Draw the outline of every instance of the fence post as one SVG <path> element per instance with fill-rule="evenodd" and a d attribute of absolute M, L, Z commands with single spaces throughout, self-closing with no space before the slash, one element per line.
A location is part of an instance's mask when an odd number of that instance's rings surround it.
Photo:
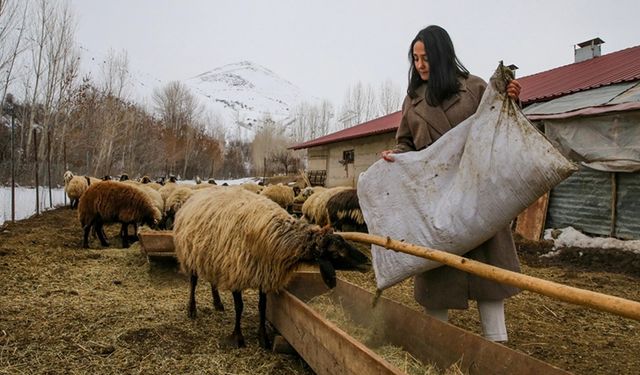
<path fill-rule="evenodd" d="M 63 141 L 63 160 L 64 170 L 65 172 L 69 169 L 68 168 L 66 157 L 66 141 Z M 64 194 L 63 193 L 64 206 L 66 207 L 67 202 L 66 197 L 67 199 L 66 190 Z"/>
<path fill-rule="evenodd" d="M 12 223 L 15 222 L 15 160 L 14 162 L 15 154 L 14 147 L 15 137 L 14 133 L 15 131 L 15 120 L 14 111 L 12 105 L 11 118 L 11 219 Z"/>
<path fill-rule="evenodd" d="M 47 132 L 47 166 L 48 184 L 48 188 L 50 203 L 50 208 L 53 208 L 52 199 L 51 178 L 51 150 L 50 131 L 48 127 Z"/>
<path fill-rule="evenodd" d="M 36 215 L 40 215 L 39 200 L 39 189 L 38 166 L 38 153 L 37 134 L 37 130 L 35 126 L 33 129 L 34 151 L 35 169 L 35 180 L 36 202 Z"/>

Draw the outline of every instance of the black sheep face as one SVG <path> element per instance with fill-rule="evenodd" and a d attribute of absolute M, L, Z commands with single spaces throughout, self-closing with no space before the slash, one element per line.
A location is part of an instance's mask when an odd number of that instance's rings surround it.
<path fill-rule="evenodd" d="M 370 269 L 371 263 L 368 257 L 345 240 L 341 236 L 333 234 L 326 234 L 320 241 L 319 245 L 320 255 L 318 259 L 321 275 L 326 285 L 330 288 L 334 288 L 336 284 L 336 277 L 335 270 L 357 270 L 364 273 Z"/>

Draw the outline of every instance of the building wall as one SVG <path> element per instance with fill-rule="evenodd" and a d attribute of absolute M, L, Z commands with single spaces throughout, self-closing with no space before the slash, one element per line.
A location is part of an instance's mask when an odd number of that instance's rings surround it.
<path fill-rule="evenodd" d="M 315 147 L 308 149 L 308 170 L 327 170 L 327 177 L 325 186 L 329 187 L 342 186 L 349 186 L 356 187 L 359 175 L 380 158 L 380 152 L 395 147 L 395 132 L 382 134 L 376 135 Z M 354 163 L 342 164 L 339 161 L 343 159 L 343 152 L 350 150 L 354 150 Z"/>

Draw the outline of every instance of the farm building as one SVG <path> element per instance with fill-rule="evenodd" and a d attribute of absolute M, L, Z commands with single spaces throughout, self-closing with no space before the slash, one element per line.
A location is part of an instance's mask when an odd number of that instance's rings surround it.
<path fill-rule="evenodd" d="M 602 39 L 597 38 L 577 45 L 574 63 L 518 79 L 523 88 L 520 96 L 525 114 L 562 150 L 581 164 L 581 170 L 556 187 L 542 204 L 546 215 L 546 227 L 559 227 L 572 226 L 586 233 L 630 239 L 640 239 L 640 130 L 640 45 L 605 55 L 601 54 Z M 313 183 L 331 187 L 341 185 L 356 186 L 359 174 L 380 158 L 380 152 L 395 145 L 395 132 L 401 120 L 401 112 L 396 112 L 368 122 L 293 146 L 295 150 L 307 149 L 308 167 Z"/>

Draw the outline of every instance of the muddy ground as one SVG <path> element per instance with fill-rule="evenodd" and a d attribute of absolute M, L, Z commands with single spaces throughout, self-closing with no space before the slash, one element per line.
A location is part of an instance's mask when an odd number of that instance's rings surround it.
<path fill-rule="evenodd" d="M 198 289 L 198 318 L 193 322 L 186 317 L 188 282 L 172 262 L 150 264 L 140 251 L 138 242 L 129 249 L 118 249 L 117 228 L 107 230 L 113 247 L 99 250 L 97 240 L 92 240 L 92 250 L 81 249 L 81 231 L 73 210 L 57 209 L 36 217 L 0 227 L 0 374 L 160 374 L 300 374 L 313 373 L 299 357 L 267 352 L 259 348 L 257 341 L 257 297 L 251 291 L 245 296 L 244 331 L 248 346 L 242 349 L 230 349 L 219 346 L 218 338 L 230 332 L 233 325 L 233 303 L 229 293 L 222 293 L 227 310 L 222 313 L 214 312 L 211 306 L 209 289 L 202 284 Z M 506 312 L 510 341 L 505 345 L 577 374 L 635 374 L 640 368 L 640 322 L 561 302 L 529 292 L 524 292 L 506 301 Z M 571 249 L 563 257 L 541 258 L 550 248 L 550 243 L 518 241 L 523 270 L 525 274 L 577 287 L 640 301 L 640 256 L 615 251 Z M 477 309 L 451 313 L 451 323 L 472 332 L 479 332 Z M 384 295 L 419 310 L 412 297 L 411 281 L 407 281 L 386 291 Z M 342 277 L 370 290 L 374 289 L 373 274 L 341 273 Z"/>

